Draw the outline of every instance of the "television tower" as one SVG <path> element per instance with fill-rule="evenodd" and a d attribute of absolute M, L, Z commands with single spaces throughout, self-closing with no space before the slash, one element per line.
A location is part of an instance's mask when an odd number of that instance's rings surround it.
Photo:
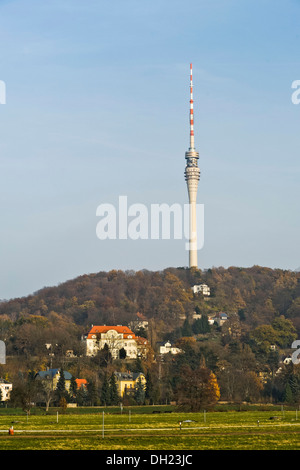
<path fill-rule="evenodd" d="M 197 254 L 197 230 L 196 207 L 196 203 L 198 184 L 200 177 L 200 172 L 198 165 L 199 153 L 196 151 L 194 141 L 194 121 L 193 98 L 192 64 L 190 64 L 190 113 L 189 117 L 190 127 L 190 145 L 188 150 L 185 154 L 186 161 L 185 174 L 185 179 L 187 183 L 189 202 L 189 267 L 198 267 Z"/>

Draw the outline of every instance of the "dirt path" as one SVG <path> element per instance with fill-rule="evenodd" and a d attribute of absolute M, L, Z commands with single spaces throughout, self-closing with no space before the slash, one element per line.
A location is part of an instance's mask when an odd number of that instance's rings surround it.
<path fill-rule="evenodd" d="M 211 436 L 215 437 L 222 436 L 244 436 L 271 435 L 294 434 L 300 434 L 300 430 L 263 430 L 257 429 L 252 431 L 224 431 L 209 433 L 200 432 L 198 433 L 186 433 L 183 431 L 178 431 L 178 433 L 166 434 L 161 435 L 162 438 L 183 437 L 207 437 Z M 13 436 L 8 435 L 0 435 L 0 440 L 5 439 L 17 439 L 21 438 L 34 439 L 54 439 L 66 437 L 66 435 L 62 429 L 61 434 L 59 430 L 51 434 L 42 434 L 25 431 L 16 431 Z M 109 431 L 104 433 L 104 438 L 140 438 L 159 437 L 158 433 L 154 434 L 147 433 L 147 434 L 134 432 L 129 434 L 119 433 L 112 433 Z M 75 431 L 68 431 L 68 438 L 95 437 L 102 439 L 102 431 L 97 430 L 95 431 L 89 431 L 85 432 Z"/>

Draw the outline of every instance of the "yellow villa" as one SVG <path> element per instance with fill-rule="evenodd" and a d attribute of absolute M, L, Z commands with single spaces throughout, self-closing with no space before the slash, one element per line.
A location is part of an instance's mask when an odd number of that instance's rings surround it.
<path fill-rule="evenodd" d="M 124 396 L 124 393 L 128 394 L 133 393 L 137 384 L 139 379 L 141 379 L 141 382 L 145 387 L 146 383 L 146 379 L 143 373 L 137 372 L 139 373 L 123 372 L 115 372 L 116 382 L 118 390 L 118 393 L 121 398 Z"/>

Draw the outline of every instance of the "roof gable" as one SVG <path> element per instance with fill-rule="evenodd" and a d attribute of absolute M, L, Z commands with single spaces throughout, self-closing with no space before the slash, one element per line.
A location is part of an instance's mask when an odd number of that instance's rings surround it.
<path fill-rule="evenodd" d="M 48 369 L 45 371 L 40 371 L 36 374 L 36 378 L 38 376 L 39 378 L 46 379 L 53 379 L 59 372 L 60 374 L 60 369 L 56 368 L 58 369 Z M 65 380 L 71 380 L 72 376 L 68 371 L 63 371 Z"/>
<path fill-rule="evenodd" d="M 115 374 L 118 380 L 121 381 L 135 381 L 140 377 L 145 377 L 143 373 L 139 372 L 115 372 Z"/>
<path fill-rule="evenodd" d="M 132 336 L 132 338 L 135 338 L 135 334 L 126 326 L 120 326 L 122 325 L 114 326 L 101 325 L 99 326 L 93 326 L 89 332 L 87 338 L 90 339 L 92 338 L 92 335 L 94 335 L 106 333 L 110 330 L 113 330 L 120 334 L 123 334 L 124 337 L 128 338 L 128 336 Z"/>

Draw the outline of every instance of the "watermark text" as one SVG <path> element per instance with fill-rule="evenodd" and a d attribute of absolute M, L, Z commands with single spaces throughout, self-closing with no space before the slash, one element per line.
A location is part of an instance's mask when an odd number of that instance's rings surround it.
<path fill-rule="evenodd" d="M 293 104 L 298 105 L 300 102 L 300 80 L 294 80 L 292 83 L 291 88 L 296 90 L 292 93 L 291 99 Z"/>
<path fill-rule="evenodd" d="M 6 85 L 4 81 L 2 80 L 0 80 L 0 104 L 6 104 Z"/>
<path fill-rule="evenodd" d="M 96 214 L 100 219 L 96 227 L 96 235 L 101 240 L 125 240 L 129 239 L 134 240 L 186 240 L 185 249 L 189 250 L 196 246 L 198 250 L 202 249 L 204 244 L 204 204 L 194 204 L 196 205 L 174 203 L 170 205 L 166 203 L 156 204 L 151 204 L 149 209 L 145 204 L 137 203 L 128 205 L 128 201 L 127 196 L 119 196 L 118 206 L 108 203 L 101 204 L 97 207 Z M 193 233 L 190 232 L 190 221 L 193 217 Z"/>

